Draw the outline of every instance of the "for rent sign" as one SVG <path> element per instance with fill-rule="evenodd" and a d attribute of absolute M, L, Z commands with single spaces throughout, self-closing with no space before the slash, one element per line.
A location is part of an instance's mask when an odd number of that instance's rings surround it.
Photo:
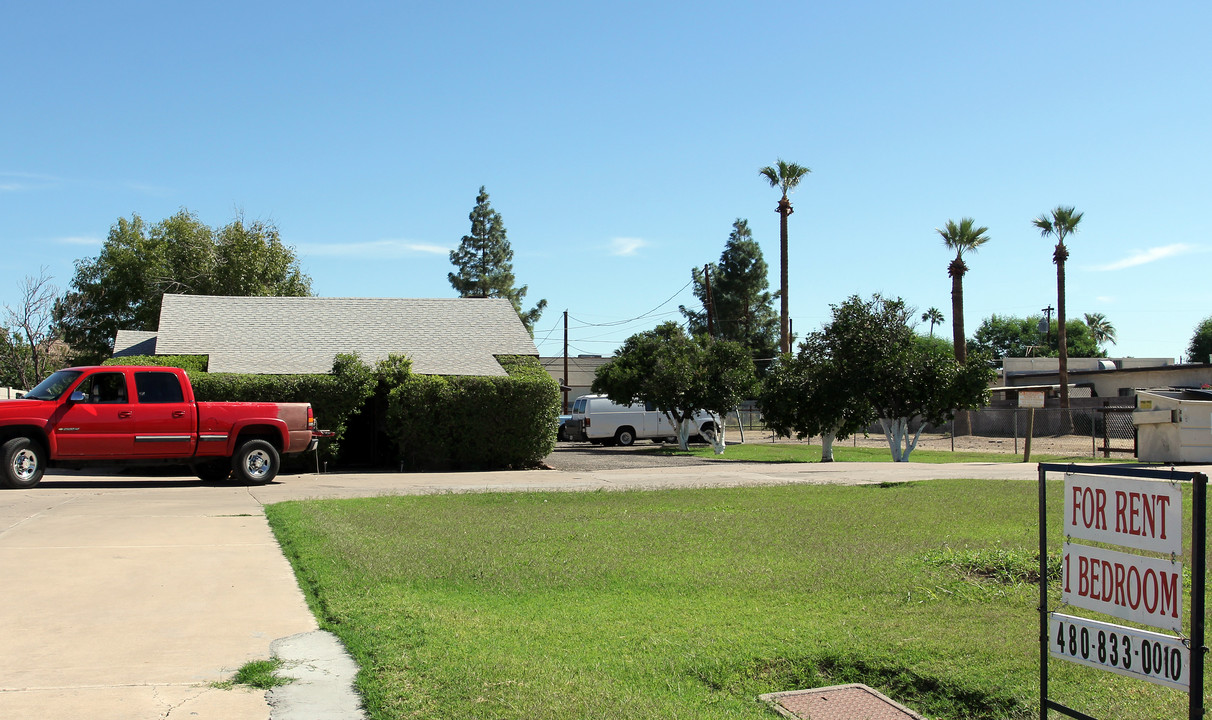
<path fill-rule="evenodd" d="M 1064 531 L 1067 537 L 1101 542 L 1155 552 L 1181 554 L 1181 492 L 1176 485 L 1164 482 L 1072 474 L 1065 478 Z"/>

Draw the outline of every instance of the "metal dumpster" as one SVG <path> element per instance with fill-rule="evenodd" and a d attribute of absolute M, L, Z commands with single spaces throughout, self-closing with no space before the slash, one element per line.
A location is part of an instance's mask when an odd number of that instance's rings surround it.
<path fill-rule="evenodd" d="M 1183 389 L 1179 390 L 1140 390 L 1136 392 L 1137 408 L 1131 416 L 1137 433 L 1137 458 L 1145 462 L 1212 463 L 1212 390 Z"/>

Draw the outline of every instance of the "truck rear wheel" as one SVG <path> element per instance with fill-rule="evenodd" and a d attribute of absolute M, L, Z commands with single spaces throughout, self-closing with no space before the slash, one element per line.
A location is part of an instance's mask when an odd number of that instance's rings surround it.
<path fill-rule="evenodd" d="M 616 432 L 615 437 L 615 441 L 618 445 L 625 446 L 630 446 L 634 444 L 635 438 L 635 433 L 633 429 L 629 427 L 621 427 Z"/>
<path fill-rule="evenodd" d="M 233 457 L 232 464 L 232 476 L 236 481 L 251 485 L 262 485 L 270 482 L 275 478 L 279 468 L 280 462 L 279 454 L 272 444 L 264 440 L 252 439 L 241 444 Z"/>
<path fill-rule="evenodd" d="M 0 478 L 4 485 L 14 488 L 31 488 L 37 485 L 43 477 L 46 464 L 46 455 L 40 444 L 26 437 L 17 437 L 6 441 L 0 449 L 3 465 L 3 473 Z"/>

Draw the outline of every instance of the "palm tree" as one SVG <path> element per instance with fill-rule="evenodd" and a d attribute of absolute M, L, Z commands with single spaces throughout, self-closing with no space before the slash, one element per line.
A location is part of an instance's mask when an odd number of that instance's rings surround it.
<path fill-rule="evenodd" d="M 966 346 L 963 311 L 963 277 L 969 269 L 962 258 L 965 252 L 974 252 L 990 239 L 986 234 L 988 227 L 976 227 L 973 218 L 964 217 L 958 225 L 952 220 L 948 220 L 944 229 L 936 229 L 947 248 L 957 253 L 948 267 L 948 273 L 952 280 L 952 303 L 953 347 L 956 360 L 962 363 L 966 361 Z"/>
<path fill-rule="evenodd" d="M 788 163 L 779 158 L 775 166 L 762 167 L 759 172 L 769 181 L 771 187 L 780 188 L 783 194 L 777 208 L 780 215 L 780 240 L 781 260 L 780 283 L 781 313 L 780 327 L 781 331 L 780 349 L 782 353 L 789 353 L 791 349 L 790 344 L 788 286 L 788 243 L 787 218 L 794 211 L 787 196 L 798 184 L 803 177 L 811 172 L 809 168 L 795 163 Z"/>
<path fill-rule="evenodd" d="M 921 320 L 930 323 L 930 330 L 929 334 L 932 339 L 933 336 L 933 329 L 935 325 L 943 322 L 944 317 L 939 309 L 932 307 L 921 315 Z"/>
<path fill-rule="evenodd" d="M 1041 237 L 1055 237 L 1057 241 L 1052 259 L 1057 266 L 1057 290 L 1058 296 L 1057 307 L 1060 399 L 1062 408 L 1069 408 L 1069 402 L 1067 363 L 1068 357 L 1065 306 L 1065 280 L 1064 265 L 1070 253 L 1064 243 L 1066 237 L 1075 232 L 1084 214 L 1076 211 L 1074 206 L 1058 206 L 1049 213 L 1045 213 L 1033 221 L 1034 226 L 1041 230 Z"/>
<path fill-rule="evenodd" d="M 1112 344 L 1116 344 L 1116 331 L 1114 327 L 1106 318 L 1102 313 L 1086 313 L 1084 316 L 1085 322 L 1090 329 L 1096 344 L 1101 346 L 1108 342 Z"/>

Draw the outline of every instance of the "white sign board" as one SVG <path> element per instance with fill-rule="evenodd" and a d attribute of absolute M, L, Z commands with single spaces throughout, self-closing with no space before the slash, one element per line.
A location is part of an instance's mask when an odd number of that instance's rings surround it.
<path fill-rule="evenodd" d="M 1118 552 L 1098 547 L 1067 543 L 1063 545 L 1062 568 L 1062 601 L 1074 606 L 1107 614 L 1127 620 L 1169 630 L 1181 628 L 1182 566 L 1179 562 Z"/>
<path fill-rule="evenodd" d="M 1101 542 L 1161 553 L 1182 555 L 1181 490 L 1174 484 L 1168 482 L 1074 474 L 1067 474 L 1065 478 L 1064 531 L 1066 537 Z"/>
<path fill-rule="evenodd" d="M 1189 692 L 1190 682 L 1189 670 L 1190 652 L 1183 644 L 1180 638 L 1056 613 L 1049 613 L 1049 640 L 1051 656 L 1168 686 Z"/>
<path fill-rule="evenodd" d="M 1020 391 L 1018 394 L 1018 406 L 1021 408 L 1045 408 L 1045 393 L 1042 391 Z"/>

